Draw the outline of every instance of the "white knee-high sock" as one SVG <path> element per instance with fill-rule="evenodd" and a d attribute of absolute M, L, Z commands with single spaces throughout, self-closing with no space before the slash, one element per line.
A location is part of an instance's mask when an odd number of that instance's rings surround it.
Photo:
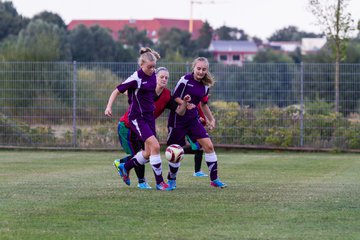
<path fill-rule="evenodd" d="M 205 160 L 207 164 L 209 170 L 210 178 L 212 181 L 218 178 L 217 171 L 217 156 L 215 152 L 211 152 L 213 153 L 205 153 Z"/>

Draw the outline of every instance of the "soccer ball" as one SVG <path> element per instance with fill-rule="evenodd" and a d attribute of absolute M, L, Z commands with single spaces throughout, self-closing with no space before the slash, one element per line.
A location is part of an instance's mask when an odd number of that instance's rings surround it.
<path fill-rule="evenodd" d="M 180 162 L 183 158 L 184 154 L 184 150 L 183 149 L 180 145 L 174 144 L 171 145 L 167 147 L 165 152 L 165 156 L 168 161 L 172 163 L 176 163 Z"/>

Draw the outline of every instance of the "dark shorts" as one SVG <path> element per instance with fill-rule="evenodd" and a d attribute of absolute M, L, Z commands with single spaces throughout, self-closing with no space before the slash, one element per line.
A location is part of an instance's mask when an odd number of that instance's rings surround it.
<path fill-rule="evenodd" d="M 138 139 L 137 135 L 128 128 L 125 126 L 124 122 L 119 121 L 118 124 L 118 135 L 120 143 L 126 153 L 132 156 L 136 154 L 138 152 L 143 148 L 143 142 Z"/>
<path fill-rule="evenodd" d="M 148 119 L 140 118 L 137 118 L 133 119 L 129 119 L 130 125 L 131 130 L 138 136 L 138 138 L 145 142 L 149 137 L 154 136 L 156 137 L 155 123 L 155 119 Z"/>
<path fill-rule="evenodd" d="M 186 144 L 185 139 L 186 134 L 187 136 L 192 142 L 196 142 L 199 139 L 205 138 L 209 138 L 209 136 L 204 127 L 200 122 L 201 121 L 195 120 L 197 121 L 194 121 L 190 124 L 186 126 L 177 126 L 176 128 L 168 127 L 168 136 L 167 145 L 176 144 L 183 146 Z"/>

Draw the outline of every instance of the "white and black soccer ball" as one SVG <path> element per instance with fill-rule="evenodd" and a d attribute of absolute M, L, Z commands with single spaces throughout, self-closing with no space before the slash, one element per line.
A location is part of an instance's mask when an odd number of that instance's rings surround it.
<path fill-rule="evenodd" d="M 184 152 L 183 148 L 180 145 L 174 144 L 167 146 L 165 153 L 165 156 L 168 161 L 172 163 L 176 163 L 180 162 L 183 158 L 184 156 Z"/>

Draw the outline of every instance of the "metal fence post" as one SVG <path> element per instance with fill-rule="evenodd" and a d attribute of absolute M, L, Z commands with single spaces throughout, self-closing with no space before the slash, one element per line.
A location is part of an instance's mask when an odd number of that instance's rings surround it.
<path fill-rule="evenodd" d="M 77 68 L 76 61 L 73 61 L 73 112 L 72 116 L 73 124 L 72 123 L 73 131 L 73 141 L 72 143 L 73 147 L 77 147 L 77 135 L 76 118 L 76 94 L 77 88 L 76 90 L 77 72 Z"/>
<path fill-rule="evenodd" d="M 303 62 L 301 62 L 300 67 L 300 82 L 301 80 L 300 87 L 300 147 L 303 147 L 303 122 L 304 104 L 304 69 Z"/>

